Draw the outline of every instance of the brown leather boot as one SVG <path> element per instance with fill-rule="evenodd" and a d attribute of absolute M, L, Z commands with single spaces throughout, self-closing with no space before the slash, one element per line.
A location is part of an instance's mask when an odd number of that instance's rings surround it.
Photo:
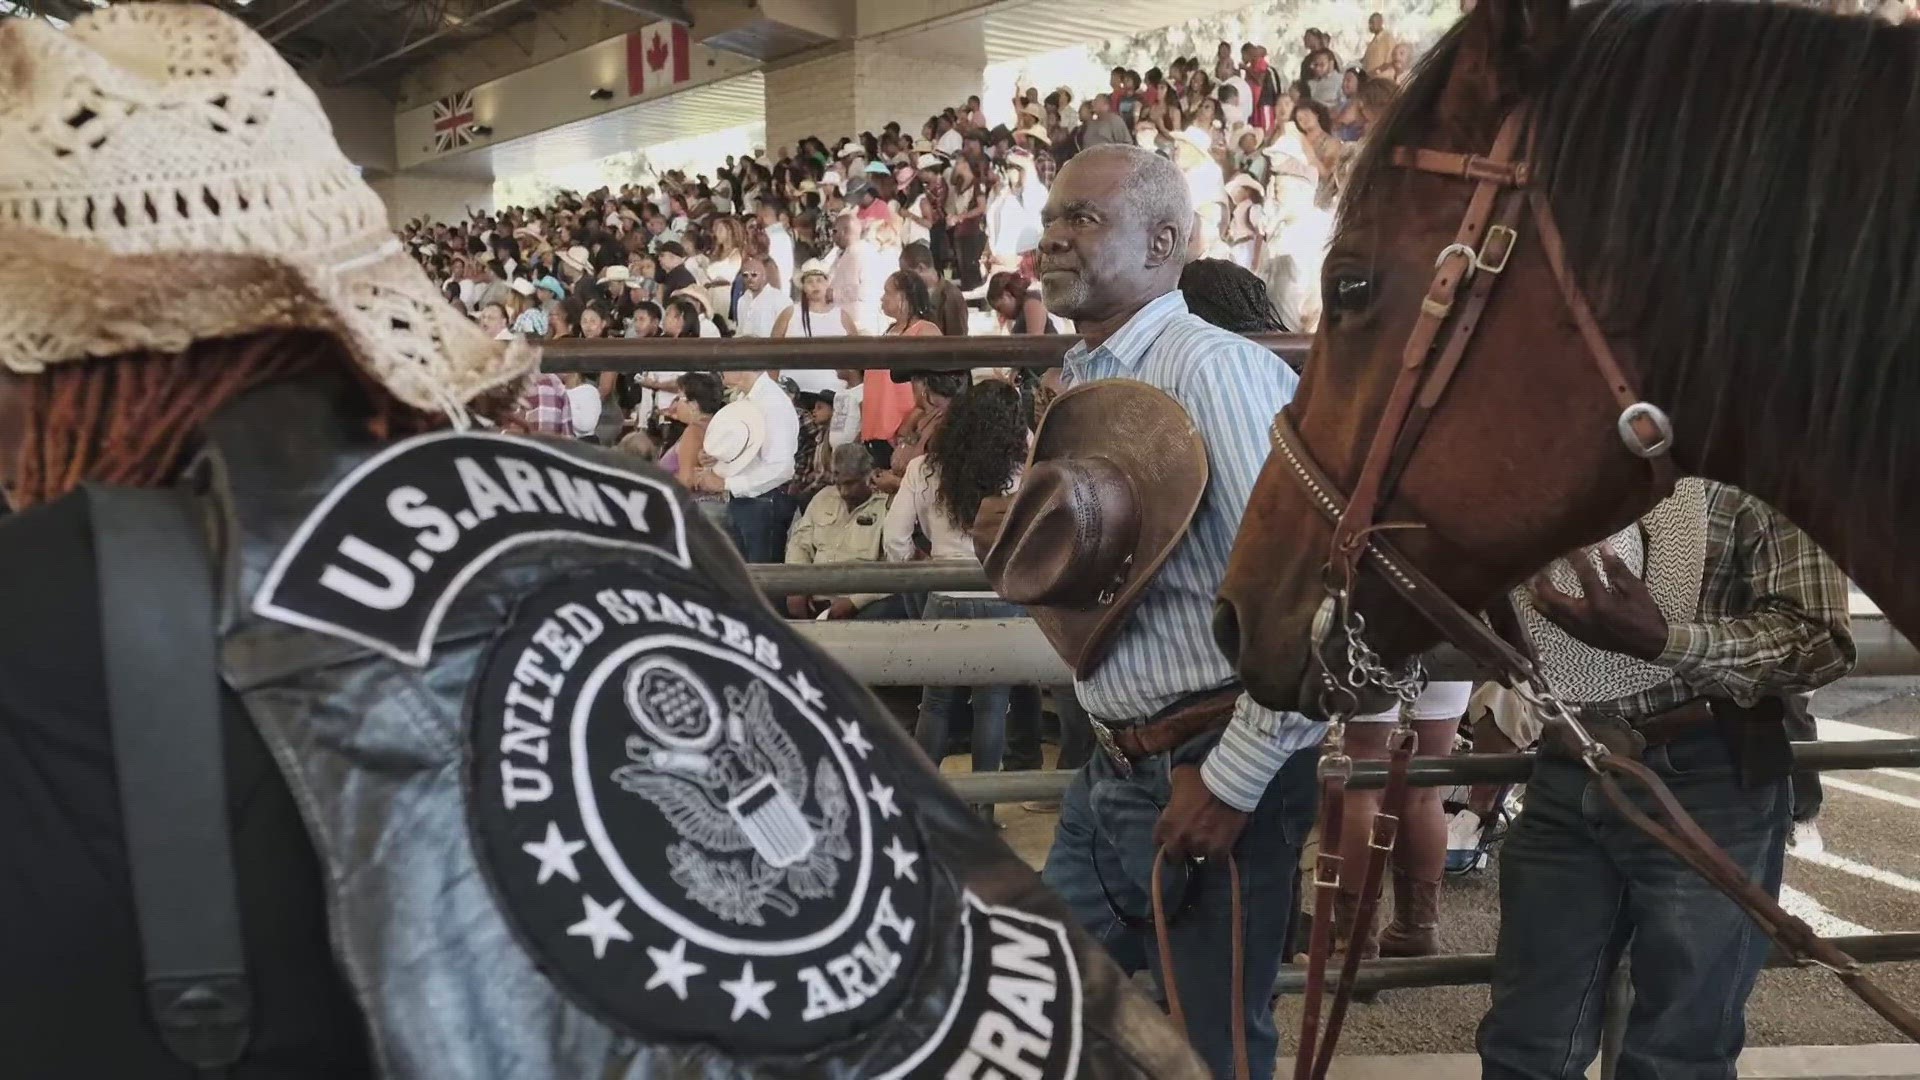
<path fill-rule="evenodd" d="M 1341 955 L 1345 952 L 1348 944 L 1346 937 L 1359 901 L 1358 895 L 1342 891 L 1337 896 L 1334 927 L 1334 952 Z M 1380 955 L 1377 913 L 1377 905 L 1375 923 L 1360 942 L 1360 956 L 1363 960 L 1372 959 Z"/>
<path fill-rule="evenodd" d="M 1388 957 L 1415 957 L 1436 955 L 1439 951 L 1437 936 L 1439 916 L 1439 883 L 1415 882 L 1396 870 L 1393 877 L 1395 899 L 1393 920 L 1380 935 L 1378 946 L 1380 955 Z"/>

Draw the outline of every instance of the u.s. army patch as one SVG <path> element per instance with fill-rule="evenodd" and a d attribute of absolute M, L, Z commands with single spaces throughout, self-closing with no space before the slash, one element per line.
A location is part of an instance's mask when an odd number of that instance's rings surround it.
<path fill-rule="evenodd" d="M 482 864 L 516 933 L 562 990 L 593 1013 L 642 1038 L 706 1040 L 743 1048 L 806 1049 L 849 1037 L 894 1010 L 924 955 L 934 874 L 912 821 L 857 712 L 825 691 L 830 681 L 771 615 L 656 566 L 609 566 L 558 582 L 528 597 L 489 654 L 470 698 L 470 811 Z"/>
<path fill-rule="evenodd" d="M 312 511 L 270 569 L 252 604 L 257 615 L 352 640 L 415 667 L 426 663 L 436 628 L 461 587 L 501 553 L 522 544 L 557 539 L 648 551 L 685 567 L 689 561 L 682 512 L 668 483 L 580 459 L 535 440 L 471 433 L 442 432 L 405 440 L 360 464 Z"/>

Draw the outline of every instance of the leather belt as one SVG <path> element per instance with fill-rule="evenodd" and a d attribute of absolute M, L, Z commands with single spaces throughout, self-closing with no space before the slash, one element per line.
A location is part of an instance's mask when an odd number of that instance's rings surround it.
<path fill-rule="evenodd" d="M 1642 737 L 1646 747 L 1651 748 L 1667 745 L 1694 734 L 1716 730 L 1715 716 L 1708 698 L 1697 698 L 1672 709 L 1635 721 L 1632 726 Z"/>
<path fill-rule="evenodd" d="M 1090 722 L 1096 742 L 1107 756 L 1116 773 L 1123 778 L 1132 776 L 1134 762 L 1168 752 L 1196 737 L 1222 729 L 1230 722 L 1237 702 L 1243 691 L 1237 684 L 1177 704 L 1150 719 L 1131 725 L 1110 724 L 1093 717 Z"/>

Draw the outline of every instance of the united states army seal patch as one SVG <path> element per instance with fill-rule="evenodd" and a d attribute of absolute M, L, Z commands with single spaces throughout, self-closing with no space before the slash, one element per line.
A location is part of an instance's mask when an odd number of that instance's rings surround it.
<path fill-rule="evenodd" d="M 567 579 L 528 596 L 490 653 L 470 697 L 470 808 L 481 861 L 517 934 L 564 992 L 609 1022 L 643 1038 L 708 1040 L 745 1048 L 806 1049 L 847 1037 L 894 1010 L 925 950 L 933 873 L 916 830 L 856 711 L 837 708 L 826 676 L 769 614 L 696 584 L 685 574 L 619 565 Z"/>

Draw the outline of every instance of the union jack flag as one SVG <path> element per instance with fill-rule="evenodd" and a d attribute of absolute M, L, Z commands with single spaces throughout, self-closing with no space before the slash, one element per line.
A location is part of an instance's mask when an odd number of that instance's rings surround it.
<path fill-rule="evenodd" d="M 474 138 L 472 130 L 475 119 L 472 91 L 462 91 L 437 100 L 433 104 L 434 153 L 444 153 L 470 144 Z"/>

